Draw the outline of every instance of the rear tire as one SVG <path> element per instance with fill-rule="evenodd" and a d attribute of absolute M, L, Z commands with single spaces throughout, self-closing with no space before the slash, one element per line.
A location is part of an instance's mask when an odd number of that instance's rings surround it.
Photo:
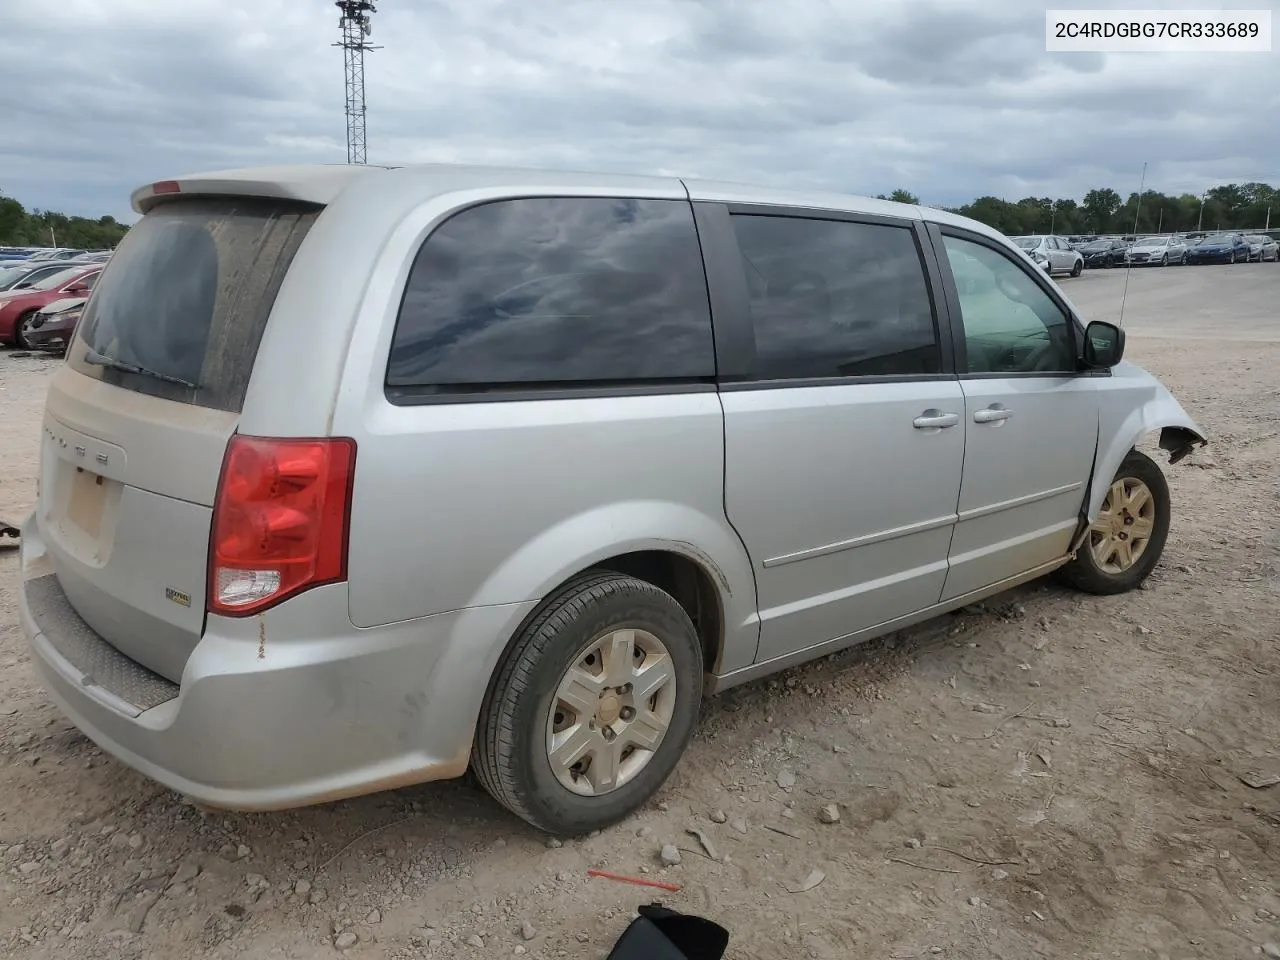
<path fill-rule="evenodd" d="M 671 774 L 693 734 L 701 701 L 703 662 L 700 640 L 687 613 L 673 597 L 650 583 L 608 571 L 594 571 L 573 580 L 547 600 L 536 615 L 526 623 L 501 663 L 482 704 L 471 765 L 482 785 L 503 806 L 537 828 L 553 834 L 575 836 L 616 823 L 647 802 Z M 667 676 L 656 693 L 632 702 L 633 684 L 614 682 L 625 674 L 642 687 L 646 677 Z M 636 744 L 641 735 L 657 739 L 652 750 Z"/>
<path fill-rule="evenodd" d="M 1094 595 L 1112 595 L 1132 591 L 1147 579 L 1159 561 L 1166 543 L 1170 525 L 1170 494 L 1164 474 L 1153 459 L 1135 450 L 1128 454 L 1114 477 L 1103 506 L 1074 559 L 1057 571 L 1058 580 L 1074 588 Z"/>

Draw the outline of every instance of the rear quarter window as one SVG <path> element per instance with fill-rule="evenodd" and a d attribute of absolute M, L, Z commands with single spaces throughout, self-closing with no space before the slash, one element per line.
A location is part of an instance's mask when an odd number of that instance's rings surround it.
<path fill-rule="evenodd" d="M 269 314 L 288 267 L 321 208 L 291 201 L 233 198 L 171 200 L 152 210 L 127 233 L 98 280 L 67 361 L 77 372 L 130 390 L 215 409 L 239 412 Z"/>
<path fill-rule="evenodd" d="M 400 309 L 387 367 L 387 395 L 394 403 L 441 395 L 541 388 L 711 380 L 716 372 L 707 289 L 691 207 L 686 201 L 614 198 L 526 198 L 491 202 L 462 210 L 435 229 L 415 257 Z"/>

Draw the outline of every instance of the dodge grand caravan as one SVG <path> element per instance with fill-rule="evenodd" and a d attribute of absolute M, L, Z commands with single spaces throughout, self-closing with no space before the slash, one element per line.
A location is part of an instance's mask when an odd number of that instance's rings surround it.
<path fill-rule="evenodd" d="M 103 272 L 47 398 L 37 508 L 22 530 L 21 615 L 43 683 L 62 710 L 102 748 L 161 783 L 214 807 L 278 809 L 463 774 L 469 767 L 500 803 L 543 830 L 574 835 L 615 821 L 645 802 L 669 776 L 690 739 L 702 697 L 1053 573 L 1083 591 L 1107 595 L 1138 587 L 1159 560 L 1170 525 L 1170 495 L 1160 467 L 1134 447 L 1154 433 L 1173 462 L 1206 440 L 1160 382 L 1122 359 L 1124 332 L 1104 322 L 1085 323 L 1052 281 L 1016 246 L 986 226 L 948 213 L 884 201 L 693 181 L 442 166 L 391 168 L 334 166 L 232 170 L 152 184 L 132 197 L 141 216 Z"/>

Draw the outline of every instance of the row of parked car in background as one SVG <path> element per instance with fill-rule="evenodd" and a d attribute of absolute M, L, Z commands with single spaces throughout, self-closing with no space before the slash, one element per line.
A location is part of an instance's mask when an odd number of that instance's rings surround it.
<path fill-rule="evenodd" d="M 63 353 L 98 277 L 112 252 L 64 248 L 28 248 L 0 247 L 0 344 Z"/>
<path fill-rule="evenodd" d="M 1128 266 L 1160 266 L 1217 263 L 1280 262 L 1280 243 L 1273 235 L 1229 232 L 1118 237 L 1065 237 L 1053 235 L 1037 235 L 1013 237 L 1014 242 L 1048 273 L 1079 276 L 1083 269 Z"/>

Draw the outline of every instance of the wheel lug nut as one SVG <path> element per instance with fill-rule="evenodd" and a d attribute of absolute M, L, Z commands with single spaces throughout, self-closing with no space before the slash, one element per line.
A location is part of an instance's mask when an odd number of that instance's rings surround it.
<path fill-rule="evenodd" d="M 608 741 L 615 740 L 616 734 L 611 727 L 605 726 L 602 731 L 604 738 Z"/>
<path fill-rule="evenodd" d="M 628 721 L 632 720 L 635 716 L 636 712 L 634 708 L 628 706 L 623 708 L 620 713 L 621 719 Z"/>

